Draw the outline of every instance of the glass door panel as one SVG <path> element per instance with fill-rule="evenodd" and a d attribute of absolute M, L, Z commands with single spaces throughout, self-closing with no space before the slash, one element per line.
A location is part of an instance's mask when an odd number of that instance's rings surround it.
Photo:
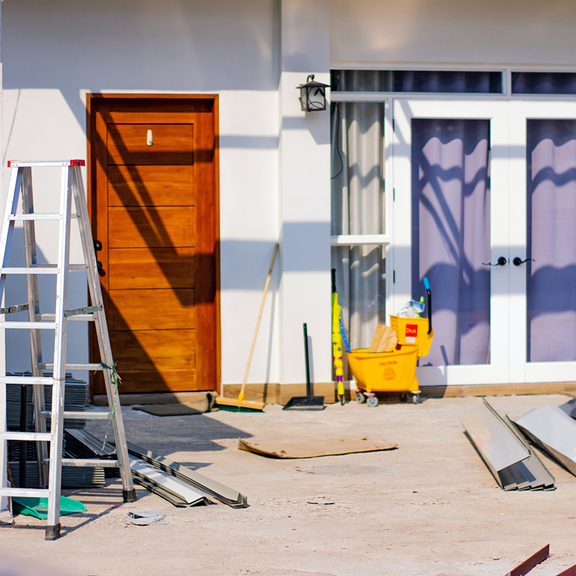
<path fill-rule="evenodd" d="M 511 293 L 511 333 L 518 337 L 511 340 L 510 382 L 552 382 L 573 381 L 576 368 L 576 102 L 517 101 L 511 103 L 511 204 L 515 210 L 510 224 L 512 265 L 510 269 Z"/>
<path fill-rule="evenodd" d="M 422 279 L 426 276 L 434 287 L 434 338 L 430 352 L 422 364 L 428 366 L 490 364 L 490 266 L 485 265 L 490 262 L 490 120 L 436 119 L 414 119 L 412 124 L 412 295 L 417 298 L 424 294 Z"/>
<path fill-rule="evenodd" d="M 508 373 L 508 321 L 507 306 L 508 276 L 507 193 L 508 175 L 507 104 L 503 102 L 396 100 L 394 104 L 395 123 L 394 144 L 394 185 L 396 196 L 394 207 L 394 311 L 398 311 L 407 300 L 425 295 L 421 279 L 427 275 L 432 287 L 434 339 L 429 355 L 421 359 L 417 373 L 421 385 L 486 384 L 506 381 Z M 493 266 L 501 256 L 507 260 L 505 266 Z"/>

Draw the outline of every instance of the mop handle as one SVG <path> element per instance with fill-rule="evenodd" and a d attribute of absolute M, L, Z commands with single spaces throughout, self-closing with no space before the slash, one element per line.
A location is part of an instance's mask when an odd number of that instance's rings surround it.
<path fill-rule="evenodd" d="M 432 301 L 430 284 L 428 278 L 424 276 L 423 281 L 424 287 L 426 291 L 427 295 L 428 303 L 428 313 L 429 325 L 428 334 L 430 334 L 432 330 Z"/>

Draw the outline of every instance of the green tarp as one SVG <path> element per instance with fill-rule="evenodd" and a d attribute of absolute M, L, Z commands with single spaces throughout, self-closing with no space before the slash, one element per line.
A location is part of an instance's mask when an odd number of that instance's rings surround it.
<path fill-rule="evenodd" d="M 48 504 L 48 498 L 22 497 L 12 497 L 12 505 L 14 515 L 21 514 L 35 517 L 42 520 L 47 520 Z M 72 514 L 86 511 L 86 507 L 81 502 L 62 496 L 60 497 L 60 515 Z"/>

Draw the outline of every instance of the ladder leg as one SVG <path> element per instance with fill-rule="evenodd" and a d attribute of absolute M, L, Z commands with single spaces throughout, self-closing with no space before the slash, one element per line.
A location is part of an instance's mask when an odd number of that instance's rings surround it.
<path fill-rule="evenodd" d="M 61 474 L 63 435 L 63 421 L 67 334 L 67 320 L 64 313 L 67 307 L 70 241 L 71 202 L 72 190 L 68 168 L 62 167 L 62 186 L 60 213 L 62 217 L 60 222 L 58 264 L 59 272 L 56 277 L 56 296 L 54 346 L 54 357 L 51 418 L 51 428 L 52 440 L 50 448 L 49 480 L 50 494 L 48 506 L 48 521 L 46 529 L 46 540 L 54 540 L 60 537 L 60 524 L 59 520 L 60 510 Z"/>
<path fill-rule="evenodd" d="M 37 258 L 35 224 L 34 220 L 24 220 L 23 225 L 25 252 L 25 261 L 27 268 L 38 264 Z M 27 282 L 29 321 L 32 322 L 39 319 L 40 313 L 38 279 L 38 275 L 27 275 Z M 46 433 L 46 421 L 41 415 L 45 408 L 44 386 L 33 386 L 33 397 L 35 432 Z M 32 376 L 37 377 L 44 375 L 37 365 L 42 364 L 42 346 L 40 330 L 30 330 L 30 343 L 32 367 Z M 34 214 L 34 208 L 32 190 L 32 172 L 30 166 L 23 169 L 22 192 L 22 208 L 24 214 Z M 47 451 L 46 442 L 37 442 L 36 447 L 38 462 L 39 486 L 46 487 L 48 480 Z"/>
<path fill-rule="evenodd" d="M 96 260 L 83 185 L 79 167 L 71 167 L 71 172 L 77 217 L 87 270 L 88 282 L 91 304 L 96 305 L 103 304 L 103 299 L 97 271 Z M 109 406 L 112 415 L 112 422 L 118 461 L 123 485 L 123 497 L 125 502 L 134 502 L 137 498 L 133 483 L 118 391 L 112 382 L 110 370 L 105 369 L 103 373 Z M 98 343 L 102 362 L 108 366 L 113 367 L 113 360 L 105 313 L 103 308 L 95 314 L 95 324 Z"/>
<path fill-rule="evenodd" d="M 8 266 L 14 226 L 14 222 L 8 220 L 8 216 L 16 212 L 22 181 L 22 170 L 18 169 L 11 172 L 8 194 L 0 237 L 0 266 Z M 8 460 L 7 443 L 6 439 L 0 439 L 0 488 L 6 488 L 8 484 Z M 6 384 L 4 380 L 0 385 L 0 432 L 8 431 L 7 422 Z M 4 350 L 2 350 L 3 359 L 0 372 L 0 376 L 6 377 L 5 353 L 5 336 L 4 319 L 2 319 L 3 344 Z M 0 302 L 4 305 L 6 275 L 2 274 L 0 278 Z M 0 495 L 0 511 L 8 509 L 8 498 Z"/>

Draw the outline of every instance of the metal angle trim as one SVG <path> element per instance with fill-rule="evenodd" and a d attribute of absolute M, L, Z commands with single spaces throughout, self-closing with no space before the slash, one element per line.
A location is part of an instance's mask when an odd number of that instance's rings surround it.
<path fill-rule="evenodd" d="M 541 563 L 549 557 L 549 544 L 545 546 L 519 565 L 505 576 L 525 576 L 529 572 L 536 566 Z"/>
<path fill-rule="evenodd" d="M 576 565 L 573 565 L 573 566 L 565 570 L 557 575 L 558 576 L 576 576 Z"/>
<path fill-rule="evenodd" d="M 244 508 L 248 506 L 247 498 L 244 495 L 178 463 L 128 442 L 127 444 L 129 453 L 134 456 L 172 476 L 176 477 L 183 482 L 202 490 L 212 497 L 229 506 L 236 508 Z"/>
<path fill-rule="evenodd" d="M 576 422 L 559 407 L 550 405 L 545 405 L 529 412 L 514 422 L 523 433 L 544 450 L 549 453 L 573 474 L 576 475 Z"/>
<path fill-rule="evenodd" d="M 503 420 L 485 400 L 483 407 L 467 415 L 461 420 L 462 424 L 478 450 L 490 464 L 496 472 L 503 470 L 516 463 L 529 458 L 530 453 L 526 446 L 510 430 Z"/>
<path fill-rule="evenodd" d="M 152 466 L 148 465 L 141 460 L 130 457 L 130 464 L 133 474 L 143 477 L 150 482 L 173 494 L 184 501 L 188 505 L 193 505 L 202 503 L 206 503 L 208 495 L 173 477 Z"/>

